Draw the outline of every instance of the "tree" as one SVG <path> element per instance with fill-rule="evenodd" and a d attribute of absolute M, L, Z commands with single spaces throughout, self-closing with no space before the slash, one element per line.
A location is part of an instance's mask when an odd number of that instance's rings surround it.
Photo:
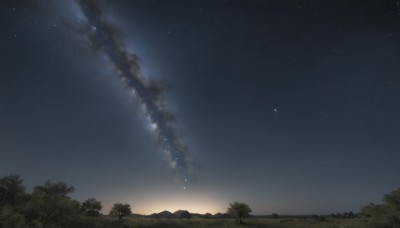
<path fill-rule="evenodd" d="M 0 227 L 23 227 L 25 224 L 25 219 L 23 214 L 24 210 L 24 206 L 27 200 L 27 196 L 25 193 L 25 189 L 23 185 L 22 186 L 23 179 L 21 179 L 19 175 L 8 175 L 0 179 Z"/>
<path fill-rule="evenodd" d="M 78 219 L 80 206 L 79 202 L 71 199 L 68 195 L 74 191 L 74 187 L 66 184 L 62 182 L 54 182 L 48 181 L 43 185 L 35 187 L 29 201 L 27 203 L 25 212 L 28 219 L 32 222 L 36 224 L 42 224 L 39 226 L 48 227 L 57 227 L 66 226 L 72 222 L 76 221 Z"/>
<path fill-rule="evenodd" d="M 100 201 L 98 201 L 94 198 L 90 198 L 88 199 L 82 203 L 81 208 L 85 214 L 85 215 L 89 216 L 96 217 L 100 215 L 100 210 L 102 209 L 102 205 Z"/>
<path fill-rule="evenodd" d="M 67 195 L 71 193 L 75 190 L 73 186 L 67 186 L 67 184 L 63 182 L 56 182 L 54 183 L 49 180 L 45 182 L 46 183 L 42 186 L 36 186 L 34 189 L 34 193 L 36 192 L 40 192 L 45 194 L 49 196 L 64 198 L 69 198 Z"/>
<path fill-rule="evenodd" d="M 247 204 L 238 202 L 233 202 L 235 203 L 231 203 L 229 208 L 228 209 L 228 214 L 234 218 L 237 223 L 242 224 L 244 219 L 249 216 L 249 213 L 253 211 L 251 209 Z"/>
<path fill-rule="evenodd" d="M 2 178 L 0 178 L 0 207 L 6 205 L 14 206 L 19 202 L 17 201 L 21 201 L 25 193 L 25 189 L 22 185 L 23 179 L 21 179 L 19 175 L 10 175 Z"/>
<path fill-rule="evenodd" d="M 384 200 L 384 204 L 391 208 L 392 209 L 400 214 L 400 188 L 396 189 L 398 190 L 395 190 L 388 194 L 385 194 L 383 200 Z"/>
<path fill-rule="evenodd" d="M 272 213 L 272 218 L 275 219 L 279 218 L 279 215 L 276 213 Z"/>
<path fill-rule="evenodd" d="M 362 207 L 360 212 L 361 216 L 365 218 L 371 227 L 400 227 L 400 188 L 395 190 L 388 194 L 384 195 L 383 199 L 384 203 L 382 204 L 374 204 L 372 203 L 366 206 Z"/>
<path fill-rule="evenodd" d="M 23 214 L 22 213 L 7 205 L 7 206 L 1 208 L 0 215 L 0 227 L 26 227 L 25 219 Z"/>
<path fill-rule="evenodd" d="M 115 203 L 112 208 L 110 212 L 111 215 L 115 215 L 118 216 L 118 220 L 121 221 L 122 218 L 126 216 L 131 214 L 132 212 L 129 204 Z"/>

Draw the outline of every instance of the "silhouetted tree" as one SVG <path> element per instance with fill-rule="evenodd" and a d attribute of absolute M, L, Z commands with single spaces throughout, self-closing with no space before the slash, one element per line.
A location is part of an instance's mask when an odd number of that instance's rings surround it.
<path fill-rule="evenodd" d="M 400 188 L 396 189 L 398 190 L 395 190 L 388 194 L 385 194 L 383 199 L 385 204 L 386 205 L 392 209 L 400 213 Z M 400 214 L 399 215 L 400 217 Z"/>
<path fill-rule="evenodd" d="M 229 215 L 233 217 L 237 223 L 242 224 L 244 219 L 250 215 L 248 214 L 252 211 L 251 209 L 247 204 L 238 202 L 233 202 L 235 203 L 231 203 L 230 206 L 227 211 Z"/>
<path fill-rule="evenodd" d="M 272 213 L 272 218 L 275 219 L 279 218 L 279 215 L 276 213 Z"/>
<path fill-rule="evenodd" d="M 82 203 L 81 207 L 86 216 L 91 216 L 95 217 L 100 215 L 100 210 L 102 209 L 102 205 L 100 201 L 98 201 L 94 198 L 90 198 L 88 199 Z"/>
<path fill-rule="evenodd" d="M 400 227 L 400 188 L 388 194 L 384 195 L 383 200 L 385 204 L 378 205 L 372 203 L 366 206 L 362 207 L 360 212 L 361 216 L 365 218 L 368 222 L 371 227 Z"/>
<path fill-rule="evenodd" d="M 83 227 L 87 228 L 96 227 L 102 227 L 102 221 L 91 219 L 83 219 L 81 207 L 79 202 L 71 199 L 68 195 L 74 191 L 74 187 L 68 185 L 62 182 L 52 182 L 48 181 L 43 185 L 35 186 L 34 190 L 29 194 L 25 193 L 25 189 L 22 184 L 22 180 L 19 175 L 11 175 L 0 178 L 0 228 L 68 228 L 72 227 L 77 228 Z"/>
<path fill-rule="evenodd" d="M 68 195 L 74 191 L 74 187 L 66 184 L 62 182 L 55 182 L 47 181 L 44 185 L 35 187 L 30 199 L 26 206 L 26 216 L 30 221 L 38 226 L 49 227 L 58 227 L 67 226 L 67 224 L 78 219 L 80 206 L 79 202 L 71 199 Z"/>
<path fill-rule="evenodd" d="M 23 197 L 25 193 L 25 189 L 23 185 L 22 186 L 23 179 L 21 179 L 19 175 L 10 175 L 4 177 L 0 179 L 0 207 L 5 206 L 3 205 L 15 206 Z"/>
<path fill-rule="evenodd" d="M 112 208 L 110 212 L 110 214 L 118 216 L 118 220 L 121 221 L 122 218 L 126 216 L 131 214 L 132 212 L 129 204 L 115 203 Z"/>
<path fill-rule="evenodd" d="M 0 178 L 0 227 L 21 227 L 25 226 L 25 218 L 23 213 L 24 211 L 24 205 L 27 199 L 24 186 L 22 184 L 23 180 L 21 179 L 19 175 L 11 175 Z"/>

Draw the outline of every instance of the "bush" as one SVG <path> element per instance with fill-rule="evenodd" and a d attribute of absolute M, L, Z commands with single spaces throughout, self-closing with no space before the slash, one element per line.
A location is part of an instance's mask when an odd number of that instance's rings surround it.
<path fill-rule="evenodd" d="M 372 203 L 368 205 L 361 208 L 361 215 L 366 221 L 369 227 L 379 228 L 400 227 L 400 188 L 390 193 L 385 195 L 383 199 L 385 203 L 378 205 L 380 204 L 374 204 Z"/>

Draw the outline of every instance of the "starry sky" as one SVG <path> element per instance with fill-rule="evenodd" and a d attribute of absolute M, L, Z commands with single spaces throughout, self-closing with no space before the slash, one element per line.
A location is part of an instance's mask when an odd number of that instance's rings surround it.
<path fill-rule="evenodd" d="M 102 202 L 106 214 L 114 202 L 130 203 L 134 213 L 148 214 L 165 210 L 187 209 L 192 212 L 205 213 L 225 212 L 229 202 L 240 201 L 249 204 L 255 214 L 303 214 L 354 211 L 371 202 L 379 203 L 382 195 L 400 186 L 398 175 L 400 171 L 400 1 L 381 1 L 335 0 L 331 1 L 303 0 L 209 0 L 61 1 L 7 0 L 0 3 L 0 176 L 15 173 L 23 177 L 28 191 L 47 180 L 63 181 L 77 188 L 71 196 L 80 201 L 93 196 Z M 139 69 L 124 72 L 121 68 L 125 64 L 115 53 L 139 58 L 130 63 Z M 138 88 L 129 84 L 134 76 L 145 92 L 132 95 Z M 165 138 L 175 145 L 166 153 Z"/>

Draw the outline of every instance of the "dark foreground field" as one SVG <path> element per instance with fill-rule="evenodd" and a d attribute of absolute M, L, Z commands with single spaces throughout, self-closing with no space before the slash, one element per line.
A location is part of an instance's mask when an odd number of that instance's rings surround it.
<path fill-rule="evenodd" d="M 135 218 L 126 218 L 119 225 L 114 219 L 108 218 L 102 218 L 104 227 L 121 227 L 125 228 L 132 227 L 178 227 L 176 228 L 183 227 L 209 228 L 226 227 L 257 227 L 280 228 L 358 228 L 365 227 L 365 223 L 360 219 L 328 219 L 325 221 L 316 221 L 309 219 L 281 219 L 253 218 L 247 219 L 243 225 L 234 224 L 233 219 L 196 219 L 196 218 L 187 220 L 185 219 L 159 219 L 141 218 L 143 219 Z"/>

